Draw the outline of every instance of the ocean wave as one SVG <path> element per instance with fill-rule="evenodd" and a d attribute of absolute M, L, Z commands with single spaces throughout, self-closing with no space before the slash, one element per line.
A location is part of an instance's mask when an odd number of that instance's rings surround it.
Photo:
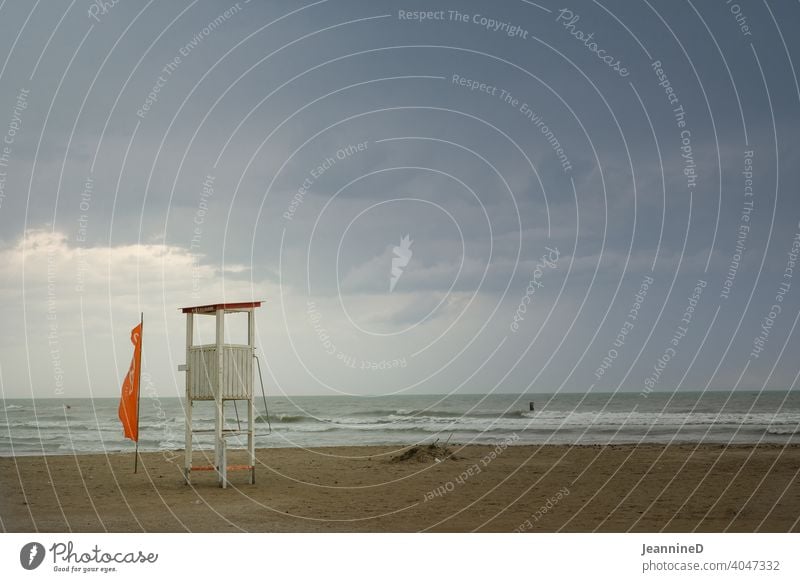
<path fill-rule="evenodd" d="M 521 418 L 532 414 L 527 410 L 493 411 L 466 411 L 462 412 L 458 411 L 446 411 L 431 409 L 405 408 L 397 409 L 377 409 L 347 412 L 348 417 L 382 418 L 385 417 L 430 417 L 453 418 L 469 417 L 480 418 Z"/>
<path fill-rule="evenodd" d="M 389 413 L 385 416 L 394 417 L 431 417 L 448 419 L 453 418 L 457 419 L 464 418 L 492 419 L 507 418 L 511 419 L 520 418 L 532 418 L 535 413 L 527 410 L 492 411 L 472 412 L 441 411 L 435 410 L 426 410 L 422 409 L 416 410 L 400 409 Z"/>
<path fill-rule="evenodd" d="M 766 434 L 774 435 L 787 436 L 795 436 L 800 435 L 800 427 L 795 426 L 793 427 L 771 427 L 766 430 Z"/>
<path fill-rule="evenodd" d="M 266 416 L 263 406 L 255 411 L 257 446 L 285 446 L 286 442 L 309 446 L 408 443 L 450 436 L 457 442 L 492 442 L 516 433 L 521 443 L 547 443 L 571 444 L 633 442 L 800 442 L 800 397 L 788 407 L 775 400 L 752 407 L 751 399 L 716 410 L 687 404 L 658 406 L 660 401 L 643 402 L 634 393 L 608 407 L 606 401 L 576 404 L 576 398 L 542 400 L 536 412 L 528 410 L 527 400 L 460 398 L 439 402 L 429 398 L 375 400 L 312 398 L 302 401 L 305 407 L 280 399 L 269 401 L 272 436 L 267 436 Z M 131 450 L 132 442 L 124 440 L 117 413 L 118 399 L 71 400 L 72 409 L 64 411 L 61 401 L 5 401 L 4 406 L 12 411 L 0 419 L 0 456 L 24 454 L 91 452 Z M 162 412 L 143 406 L 140 427 L 140 450 L 158 450 L 168 446 L 183 447 L 185 402 L 177 399 L 164 399 Z M 213 449 L 214 407 L 210 404 L 193 408 L 193 428 L 210 431 L 196 435 L 197 444 Z M 235 407 L 226 405 L 226 428 L 236 428 Z M 243 429 L 246 425 L 246 407 L 238 406 Z"/>
<path fill-rule="evenodd" d="M 513 413 L 463 415 L 434 411 L 423 414 L 406 411 L 402 416 L 393 411 L 388 415 L 379 417 L 355 415 L 320 417 L 298 414 L 276 414 L 269 417 L 275 425 L 290 425 L 301 431 L 306 426 L 322 425 L 369 430 L 396 430 L 410 426 L 431 426 L 438 430 L 449 428 L 478 431 L 496 428 L 510 430 L 584 428 L 592 431 L 611 428 L 630 429 L 669 429 L 706 427 L 729 429 L 763 429 L 796 431 L 800 425 L 800 414 L 792 413 L 715 414 L 705 413 L 688 415 L 671 413 L 569 412 L 542 411 L 538 412 L 520 411 Z M 120 431 L 119 419 L 100 422 L 90 419 L 37 420 L 29 418 L 0 422 L 0 429 L 13 433 L 18 431 L 87 432 L 95 434 L 99 431 L 111 433 Z M 140 427 L 142 431 L 182 430 L 183 418 L 174 420 L 154 419 L 141 420 Z M 213 428 L 213 419 L 193 419 L 196 428 Z M 266 424 L 267 416 L 259 415 L 255 419 L 258 424 Z M 237 426 L 236 418 L 228 418 L 225 426 Z M 246 426 L 246 418 L 242 418 L 242 426 Z"/>
<path fill-rule="evenodd" d="M 272 430 L 279 432 L 290 432 L 313 433 L 337 431 L 341 430 L 342 427 L 329 425 L 319 424 L 313 425 L 312 423 L 307 425 L 303 425 L 299 428 L 295 425 L 288 427 L 284 427 L 280 425 L 274 425 Z"/>
<path fill-rule="evenodd" d="M 290 423 L 313 422 L 319 422 L 319 419 L 304 415 L 278 414 L 272 415 L 258 415 L 254 418 L 256 423 L 266 423 L 270 422 L 275 423 Z"/>
<path fill-rule="evenodd" d="M 318 419 L 304 415 L 279 414 L 274 416 L 272 420 L 276 422 L 285 423 L 312 422 L 318 422 Z"/>
<path fill-rule="evenodd" d="M 768 426 L 777 431 L 774 414 L 748 418 L 735 415 L 718 416 L 714 414 L 704 418 L 689 418 L 679 415 L 670 416 L 645 414 L 612 416 L 579 414 L 554 416 L 521 415 L 517 417 L 433 416 L 405 416 L 393 415 L 383 418 L 360 418 L 356 417 L 320 418 L 313 422 L 303 422 L 303 420 L 315 420 L 307 418 L 290 420 L 291 430 L 304 432 L 315 426 L 333 426 L 354 431 L 382 431 L 386 432 L 409 431 L 434 432 L 449 431 L 461 431 L 478 433 L 499 431 L 514 432 L 541 432 L 586 431 L 608 434 L 616 431 L 657 434 L 668 434 L 683 430 L 701 430 L 705 428 L 716 430 L 765 430 Z M 798 426 L 790 420 L 786 425 Z"/>
<path fill-rule="evenodd" d="M 703 412 L 687 413 L 661 412 L 572 411 L 550 410 L 535 411 L 516 410 L 489 412 L 460 412 L 418 409 L 387 410 L 354 411 L 338 416 L 318 416 L 299 414 L 276 414 L 269 417 L 273 422 L 290 423 L 331 423 L 345 425 L 389 424 L 398 422 L 429 421 L 467 423 L 474 422 L 485 424 L 500 422 L 519 422 L 525 425 L 533 421 L 547 425 L 614 426 L 625 426 L 740 425 L 774 425 L 776 420 L 781 423 L 800 423 L 800 413 L 756 413 L 744 414 Z M 255 422 L 266 422 L 266 415 L 258 415 Z"/>
<path fill-rule="evenodd" d="M 44 420 L 21 420 L 0 424 L 0 428 L 13 429 L 33 429 L 37 430 L 48 429 L 67 429 L 65 428 L 84 430 L 90 428 L 90 427 L 83 423 L 69 423 L 63 420 L 48 421 Z"/>
<path fill-rule="evenodd" d="M 58 441 L 63 440 L 63 435 L 32 435 L 28 436 L 14 435 L 0 435 L 0 443 L 7 444 L 12 444 L 16 446 L 20 444 L 25 444 L 38 443 L 48 441 Z"/>

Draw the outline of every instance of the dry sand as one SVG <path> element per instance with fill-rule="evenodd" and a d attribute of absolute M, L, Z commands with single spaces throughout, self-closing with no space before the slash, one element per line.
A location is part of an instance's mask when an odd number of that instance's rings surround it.
<path fill-rule="evenodd" d="M 0 458 L 0 524 L 6 532 L 102 531 L 219 532 L 232 531 L 515 531 L 706 531 L 800 531 L 800 446 L 616 446 L 512 446 L 489 458 L 493 447 L 479 446 L 456 447 L 457 460 L 391 462 L 398 449 L 386 447 L 342 447 L 311 450 L 293 449 L 266 449 L 258 451 L 257 484 L 248 485 L 246 473 L 232 473 L 228 490 L 219 489 L 214 473 L 195 473 L 191 487 L 182 483 L 182 453 L 171 460 L 159 453 L 141 454 L 138 474 L 132 474 L 133 454 Z"/>

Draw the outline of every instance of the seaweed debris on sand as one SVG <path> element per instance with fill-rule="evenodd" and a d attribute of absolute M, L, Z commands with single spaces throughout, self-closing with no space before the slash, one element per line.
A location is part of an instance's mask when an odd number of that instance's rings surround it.
<path fill-rule="evenodd" d="M 440 462 L 446 460 L 457 460 L 458 458 L 448 446 L 449 441 L 443 445 L 439 445 L 438 440 L 427 445 L 412 446 L 400 454 L 392 457 L 390 461 L 394 463 L 415 461 L 416 462 Z"/>

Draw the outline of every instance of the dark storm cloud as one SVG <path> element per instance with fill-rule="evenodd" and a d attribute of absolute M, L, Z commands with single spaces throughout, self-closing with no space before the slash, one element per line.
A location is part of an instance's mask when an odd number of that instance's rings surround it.
<path fill-rule="evenodd" d="M 598 362 L 607 351 L 644 276 L 655 280 L 641 325 L 604 387 L 637 389 L 672 335 L 698 279 L 708 282 L 697 314 L 668 382 L 674 387 L 698 349 L 708 355 L 693 364 L 686 385 L 731 386 L 741 370 L 731 363 L 746 359 L 785 277 L 800 210 L 793 188 L 798 179 L 798 88 L 794 65 L 800 56 L 790 30 L 799 22 L 796 5 L 741 2 L 739 19 L 725 2 L 575 2 L 568 6 L 523 2 L 244 2 L 121 2 L 102 11 L 86 1 L 60 5 L 6 2 L 0 12 L 1 134 L 16 123 L 2 183 L 0 234 L 8 275 L 3 288 L 9 324 L 46 360 L 48 257 L 58 257 L 59 334 L 67 336 L 86 324 L 98 338 L 116 334 L 134 299 L 162 312 L 163 352 L 181 359 L 181 320 L 172 313 L 176 305 L 221 294 L 270 295 L 271 308 L 260 316 L 264 343 L 286 363 L 296 357 L 286 338 L 297 335 L 301 352 L 320 347 L 306 310 L 315 300 L 330 331 L 354 354 L 384 347 L 347 318 L 387 334 L 425 320 L 410 333 L 386 340 L 386 350 L 410 352 L 442 333 L 441 360 L 455 355 L 470 341 L 469 353 L 487 357 L 503 337 L 509 338 L 487 367 L 498 378 L 513 365 L 516 390 L 553 354 L 538 387 L 586 389 Z M 743 384 L 782 386 L 794 376 L 790 363 L 765 378 L 797 314 L 797 289 L 791 289 L 764 356 L 753 359 Z M 546 270 L 518 334 L 508 329 L 547 246 L 561 251 L 557 267 Z M 8 362 L 33 357 L 16 344 L 2 354 L 6 382 L 35 392 L 50 382 L 48 368 L 36 382 Z M 109 276 L 112 258 L 147 266 L 124 292 Z M 390 291 L 396 248 L 406 234 L 415 242 Z M 471 373 L 475 362 L 462 357 L 442 375 L 444 385 Z M 315 392 L 316 385 L 295 369 L 282 380 Z M 753 196 L 745 196 L 746 152 L 752 151 Z M 152 355 L 152 365 L 176 383 L 167 359 Z M 22 297 L 22 285 L 44 285 L 41 296 Z M 109 359 L 91 363 L 104 376 L 114 376 Z M 25 233 L 45 250 L 37 255 L 20 242 Z M 372 381 L 348 376 L 346 380 L 369 392 Z M 516 362 L 538 332 L 536 348 Z M 145 244 L 135 262 L 130 253 L 138 242 Z M 84 275 L 92 286 L 76 292 Z M 82 298 L 83 320 L 75 319 Z M 330 377 L 344 379 L 333 365 Z"/>

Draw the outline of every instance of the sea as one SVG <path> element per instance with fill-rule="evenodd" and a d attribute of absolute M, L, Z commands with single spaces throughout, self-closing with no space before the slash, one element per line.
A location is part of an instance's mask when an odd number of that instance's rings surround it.
<path fill-rule="evenodd" d="M 769 443 L 800 443 L 800 394 L 796 391 L 708 391 L 702 392 L 655 393 L 594 393 L 454 395 L 408 395 L 365 397 L 347 396 L 279 396 L 257 401 L 256 438 L 257 447 L 313 447 L 361 445 L 407 445 L 430 442 L 471 444 L 580 444 L 693 443 L 740 444 Z M 0 399 L 0 456 L 131 452 L 134 444 L 124 438 L 117 414 L 118 398 L 76 398 L 72 399 Z M 184 449 L 185 419 L 183 398 L 141 397 L 139 451 L 167 451 Z M 210 431 L 214 428 L 213 403 L 200 402 L 194 404 L 194 429 Z M 243 402 L 225 404 L 225 429 L 246 427 L 246 407 Z M 195 448 L 213 448 L 211 433 L 195 434 Z M 245 444 L 233 438 L 228 441 L 231 448 Z"/>

